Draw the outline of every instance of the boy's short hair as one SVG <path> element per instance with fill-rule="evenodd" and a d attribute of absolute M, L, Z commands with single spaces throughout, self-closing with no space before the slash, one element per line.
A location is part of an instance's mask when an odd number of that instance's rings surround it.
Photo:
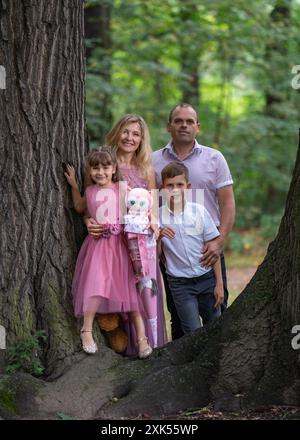
<path fill-rule="evenodd" d="M 187 183 L 189 182 L 189 172 L 187 167 L 183 164 L 177 161 L 172 161 L 174 162 L 171 162 L 162 169 L 161 174 L 162 179 L 162 183 L 164 183 L 165 179 L 169 178 L 173 178 L 180 175 L 184 175 L 185 178 Z"/>

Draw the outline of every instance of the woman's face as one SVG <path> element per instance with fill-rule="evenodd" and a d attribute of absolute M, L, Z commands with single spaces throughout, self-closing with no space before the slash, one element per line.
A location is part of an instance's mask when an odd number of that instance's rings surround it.
<path fill-rule="evenodd" d="M 141 129 L 139 123 L 135 122 L 131 123 L 130 123 L 124 127 L 119 140 L 118 145 L 118 150 L 123 153 L 134 153 L 139 147 L 141 143 L 142 139 L 142 134 Z"/>

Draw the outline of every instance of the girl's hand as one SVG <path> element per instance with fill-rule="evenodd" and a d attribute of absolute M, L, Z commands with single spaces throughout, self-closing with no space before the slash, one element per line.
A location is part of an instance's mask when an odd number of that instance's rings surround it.
<path fill-rule="evenodd" d="M 165 227 L 160 229 L 160 237 L 164 237 L 172 239 L 175 237 L 175 230 L 173 228 L 169 227 Z"/>
<path fill-rule="evenodd" d="M 78 185 L 76 180 L 76 176 L 75 169 L 74 167 L 68 164 L 66 166 L 66 172 L 64 172 L 64 174 L 69 184 L 72 188 L 78 189 Z"/>
<path fill-rule="evenodd" d="M 153 231 L 155 239 L 156 241 L 159 238 L 160 234 L 160 229 L 157 224 L 150 224 L 149 228 Z"/>
<path fill-rule="evenodd" d="M 224 299 L 224 291 L 223 284 L 216 284 L 216 285 L 214 289 L 214 294 L 216 301 L 214 305 L 214 308 L 218 308 L 222 303 L 223 305 Z"/>
<path fill-rule="evenodd" d="M 99 239 L 102 235 L 105 229 L 105 225 L 98 224 L 92 217 L 88 217 L 90 218 L 85 218 L 85 223 L 88 230 L 89 235 L 90 235 L 95 239 Z"/>

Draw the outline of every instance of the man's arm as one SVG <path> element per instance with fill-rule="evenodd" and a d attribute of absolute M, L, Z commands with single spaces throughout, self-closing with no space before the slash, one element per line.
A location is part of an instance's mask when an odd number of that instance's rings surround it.
<path fill-rule="evenodd" d="M 235 201 L 234 196 L 233 189 L 232 185 L 217 189 L 217 195 L 220 211 L 220 228 L 219 226 L 220 236 L 219 238 L 222 248 L 228 236 L 232 229 L 234 223 L 235 217 Z"/>
<path fill-rule="evenodd" d="M 213 266 L 213 267 L 216 283 L 214 290 L 214 294 L 216 302 L 215 301 L 214 307 L 216 308 L 220 306 L 224 301 L 224 290 L 221 266 L 220 259 L 219 257 Z"/>
<path fill-rule="evenodd" d="M 203 255 L 201 259 L 202 265 L 206 267 L 213 266 L 217 260 L 221 253 L 226 240 L 233 226 L 235 217 L 235 203 L 233 189 L 232 185 L 217 189 L 217 196 L 219 205 L 220 213 L 220 227 L 219 225 L 220 236 L 215 240 L 206 244 L 203 249 Z"/>

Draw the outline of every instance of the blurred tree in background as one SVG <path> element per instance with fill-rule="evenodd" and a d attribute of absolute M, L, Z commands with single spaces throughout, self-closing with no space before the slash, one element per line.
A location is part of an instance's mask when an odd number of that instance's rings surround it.
<path fill-rule="evenodd" d="M 140 113 L 150 125 L 153 149 L 161 148 L 169 140 L 165 125 L 170 108 L 180 101 L 188 101 L 198 109 L 202 128 L 199 138 L 200 143 L 220 149 L 228 160 L 235 182 L 235 191 L 238 208 L 236 228 L 259 227 L 266 236 L 273 237 L 281 216 L 295 158 L 300 108 L 300 92 L 291 87 L 293 66 L 299 64 L 300 35 L 298 31 L 300 18 L 300 0 L 234 0 L 163 0 L 91 0 L 86 2 L 87 70 L 87 123 L 92 147 L 104 141 L 104 136 L 114 121 L 127 112 Z"/>

